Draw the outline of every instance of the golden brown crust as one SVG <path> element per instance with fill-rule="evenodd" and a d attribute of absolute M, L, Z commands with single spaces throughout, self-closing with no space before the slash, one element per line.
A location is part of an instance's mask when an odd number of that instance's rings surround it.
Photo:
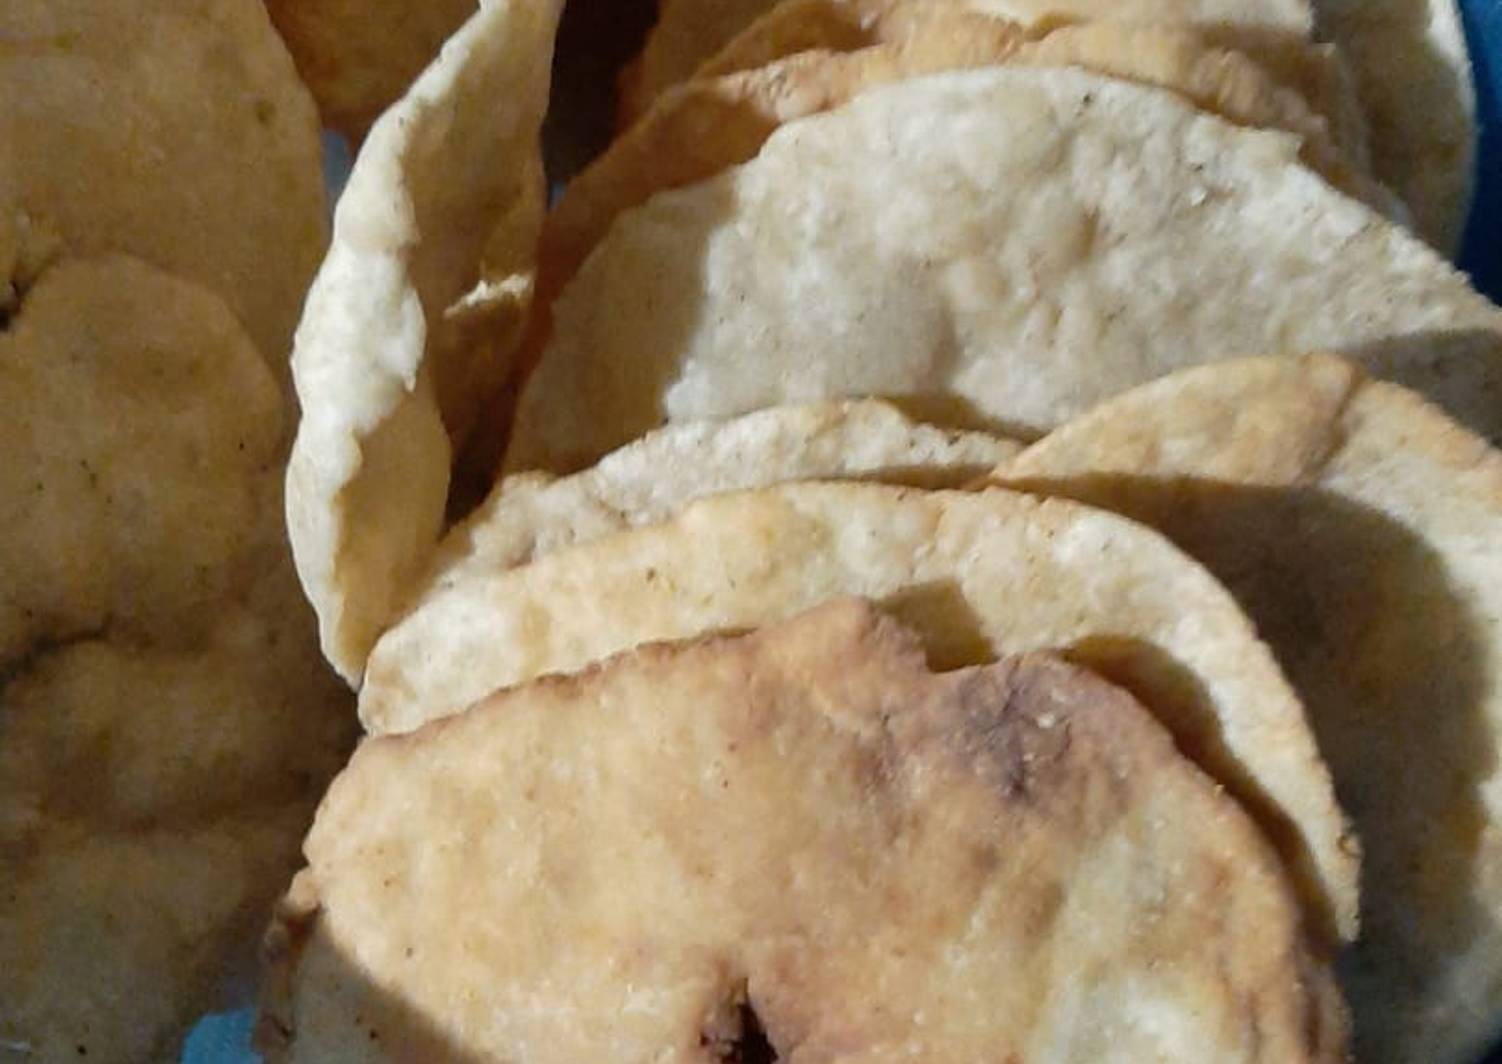
<path fill-rule="evenodd" d="M 330 791 L 306 847 L 319 910 L 309 932 L 310 898 L 297 899 L 284 923 L 304 948 L 282 953 L 292 989 L 275 1021 L 290 1033 L 286 1059 L 366 1058 L 412 1050 L 524 1061 L 644 1058 L 691 1062 L 743 1033 L 736 1002 L 752 1009 L 776 1053 L 875 1059 L 1081 1058 L 1112 1048 L 1146 1058 L 1222 1054 L 1248 1060 L 1341 1060 L 1345 1039 L 1342 1007 L 1329 970 L 1304 937 L 1302 916 L 1277 859 L 1244 814 L 1184 760 L 1164 733 L 1125 692 L 1043 654 L 931 675 L 916 635 L 849 599 L 742 637 L 643 647 L 574 675 L 537 680 L 410 735 L 369 740 Z"/>
<path fill-rule="evenodd" d="M 1495 658 L 1502 643 L 1502 455 L 1415 394 L 1365 377 L 1356 367 L 1326 356 L 1253 359 L 1183 373 L 1119 396 L 1036 444 L 1000 472 L 1007 483 L 1113 508 L 1162 530 L 1216 573 L 1246 607 L 1298 689 L 1341 797 L 1364 840 L 1363 935 L 1344 964 L 1362 1061 L 1466 1061 L 1485 1051 L 1495 1036 L 1502 997 L 1502 939 L 1481 915 L 1502 905 L 1502 794 L 1493 772 L 1502 737 L 1502 695 Z"/>
<path fill-rule="evenodd" d="M 28 264 L 0 281 L 22 281 L 0 352 L 0 619 L 0 1045 L 28 1047 L 22 1059 L 165 1060 L 229 979 L 241 978 L 244 949 L 294 864 L 317 794 L 344 758 L 354 726 L 351 700 L 323 667 L 283 541 L 278 493 L 284 439 L 280 393 L 261 356 L 228 306 L 208 291 L 124 256 Z"/>
<path fill-rule="evenodd" d="M 739 34 L 761 32 L 762 55 L 768 43 L 810 47 L 806 24 L 853 38 L 884 17 L 891 4 L 882 0 L 826 0 L 822 3 L 777 3 L 771 0 L 664 0 L 657 25 L 651 33 L 621 106 L 625 120 L 641 114 L 663 91 L 696 75 L 724 49 L 733 47 Z M 946 6 L 997 12 L 1029 25 L 1046 25 L 1064 20 L 1176 25 L 1201 24 L 1276 28 L 1308 38 L 1313 20 L 1307 0 L 1146 0 L 1007 0 L 976 3 L 963 1 Z"/>
<path fill-rule="evenodd" d="M 286 381 L 288 352 L 304 294 L 328 240 L 318 114 L 259 0 L 119 0 L 105 4 L 61 4 L 46 0 L 10 0 L 0 12 L 0 97 L 26 102 L 0 115 L 0 216 L 17 210 L 56 237 L 61 250 L 73 255 L 128 254 L 217 293 L 232 309 L 279 380 Z"/>
<path fill-rule="evenodd" d="M 923 634 L 936 668 L 976 664 L 1007 653 L 1066 646 L 1132 687 L 1203 767 L 1254 812 L 1296 869 L 1310 903 L 1349 939 L 1357 925 L 1357 855 L 1299 702 L 1244 614 L 1220 585 L 1156 534 L 1104 511 L 1007 492 L 922 492 L 875 484 L 801 483 L 702 498 L 666 521 L 559 551 L 526 566 L 467 567 L 461 580 L 437 582 L 404 620 L 386 633 L 372 654 L 360 702 L 361 718 L 371 732 L 408 731 L 428 720 L 458 712 L 496 687 L 573 668 L 644 642 L 761 625 L 785 618 L 832 596 L 858 594 L 880 602 Z"/>

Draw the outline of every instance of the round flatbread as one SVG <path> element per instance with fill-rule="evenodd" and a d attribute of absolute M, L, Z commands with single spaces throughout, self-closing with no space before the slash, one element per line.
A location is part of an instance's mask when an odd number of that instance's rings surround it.
<path fill-rule="evenodd" d="M 884 5 L 886 18 L 867 27 L 871 45 L 846 52 L 824 50 L 846 40 L 838 29 L 813 49 L 770 59 L 766 65 L 688 81 L 665 92 L 646 114 L 568 185 L 544 224 L 539 252 L 538 302 L 544 312 L 620 213 L 663 191 L 705 180 L 755 156 L 772 132 L 791 121 L 841 106 L 868 89 L 925 74 L 993 65 L 1075 66 L 1170 91 L 1239 125 L 1286 130 L 1303 138 L 1301 158 L 1338 187 L 1387 213 L 1407 219 L 1388 191 L 1361 173 L 1367 151 L 1364 139 L 1341 145 L 1336 134 L 1351 139 L 1350 122 L 1343 119 L 1333 53 L 1320 53 L 1310 45 L 1261 48 L 1279 53 L 1276 78 L 1250 56 L 1223 47 L 1210 35 L 1187 29 L 1100 23 L 1026 31 L 1020 24 L 956 6 L 921 2 Z M 1331 110 L 1329 116 L 1314 109 L 1315 102 Z"/>
<path fill-rule="evenodd" d="M 74 254 L 126 252 L 215 292 L 232 308 L 276 374 L 284 378 L 294 325 L 327 239 L 319 124 L 313 103 L 258 0 L 110 0 L 106 3 L 51 0 L 7 0 L 0 14 L 0 203 L 0 215 L 26 214 L 31 225 Z"/>
<path fill-rule="evenodd" d="M 27 1060 L 175 1058 L 184 1031 L 252 961 L 248 936 L 290 872 L 316 797 L 345 756 L 353 732 L 350 699 L 320 661 L 312 619 L 300 597 L 280 527 L 279 474 L 285 445 L 282 395 L 255 347 L 226 305 L 211 293 L 129 258 L 113 256 L 9 273 L 8 325 L 0 338 L 0 593 L 0 860 L 5 888 L 0 914 L 0 1044 Z"/>
<path fill-rule="evenodd" d="M 574 469 L 664 421 L 726 415 L 781 402 L 867 395 L 898 399 L 921 415 L 1020 436 L 1046 430 L 1115 392 L 1189 365 L 1260 350 L 1327 345 L 1356 354 L 1373 371 L 1416 387 L 1483 434 L 1502 437 L 1502 314 L 1422 242 L 1336 190 L 1297 162 L 1298 141 L 1288 135 L 1231 126 L 1168 93 L 1069 69 L 991 68 L 915 79 L 867 92 L 841 109 L 782 127 L 753 161 L 698 185 L 667 193 L 621 216 L 553 307 L 553 336 L 520 400 L 507 468 Z"/>
<path fill-rule="evenodd" d="M 62 642 L 109 627 L 132 627 L 155 637 L 190 638 L 245 575 L 268 508 L 275 509 L 275 465 L 284 446 L 284 416 L 272 377 L 226 306 L 211 294 L 128 257 L 111 256 L 95 260 L 65 260 L 30 278 L 0 337 L 0 454 L 0 496 L 8 502 L 0 511 L 0 663 L 20 661 L 35 642 Z"/>
<path fill-rule="evenodd" d="M 1362 936 L 1342 966 L 1357 1028 L 1358 1060 L 1462 1063 L 1480 1058 L 1502 1026 L 1502 783 L 1495 770 L 1502 743 L 1502 456 L 1409 391 L 1370 380 L 1336 358 L 1250 360 L 1184 372 L 1115 399 L 1053 433 L 998 472 L 1009 483 L 1106 505 L 1161 529 L 1218 575 L 1247 608 L 1300 692 L 1340 796 L 1364 840 Z"/>
<path fill-rule="evenodd" d="M 1343 1004 L 1276 856 L 1244 813 L 1176 751 L 1166 733 L 1124 692 L 1045 655 L 934 676 L 918 637 L 848 600 L 739 638 L 639 649 L 582 674 L 522 686 L 429 729 L 365 742 L 332 788 L 306 845 L 309 863 L 272 933 L 274 980 L 262 1027 L 274 1060 L 384 1059 L 649 1060 L 684 1063 L 711 1060 L 1138 1060 L 1341 1061 L 1345 1056 Z"/>
<path fill-rule="evenodd" d="M 371 656 L 359 712 L 371 732 L 406 731 L 460 711 L 489 691 L 547 673 L 570 670 L 643 642 L 741 629 L 781 619 L 836 595 L 861 595 L 879 602 L 922 633 L 936 668 L 973 664 L 1007 653 L 1057 647 L 1131 688 L 1176 733 L 1184 749 L 1256 813 L 1298 872 L 1318 917 L 1333 914 L 1343 935 L 1355 933 L 1357 854 L 1296 698 L 1231 597 L 1203 571 L 1153 532 L 1109 514 L 1061 501 L 1042 503 L 1011 493 L 928 492 L 881 485 L 824 483 L 787 485 L 699 500 L 668 521 L 561 550 L 524 567 L 466 574 L 464 580 L 434 586 L 409 615 L 384 635 Z"/>
<path fill-rule="evenodd" d="M 489 398 L 504 383 L 531 287 L 532 257 L 544 203 L 538 133 L 547 102 L 551 49 L 562 0 L 501 0 L 484 6 L 446 46 L 440 58 L 371 131 L 337 207 L 333 244 L 311 290 L 297 336 L 292 368 L 303 415 L 287 475 L 287 522 L 299 574 L 318 615 L 325 654 L 345 680 L 358 685 L 366 654 L 415 574 L 421 573 L 441 532 L 452 456 L 463 446 Z"/>
<path fill-rule="evenodd" d="M 943 8 L 904 41 L 839 54 L 821 49 L 773 59 L 766 66 L 679 85 L 570 181 L 544 223 L 539 251 L 539 307 L 546 308 L 621 212 L 644 202 L 657 192 L 698 182 L 755 156 L 767 137 L 785 122 L 840 106 L 867 88 L 938 70 L 967 68 L 1001 62 L 1025 40 L 1018 24 Z"/>
<path fill-rule="evenodd" d="M 807 479 L 861 479 L 931 488 L 962 487 L 1020 451 L 1019 443 L 986 434 L 948 431 L 910 420 L 890 405 L 872 399 L 772 408 L 721 422 L 688 422 L 664 427 L 609 455 L 589 470 L 560 479 L 536 472 L 503 479 L 482 506 L 448 533 L 435 556 L 433 571 L 414 598 L 418 605 L 440 588 L 523 564 L 570 545 L 666 519 L 685 503 L 712 494 Z"/>

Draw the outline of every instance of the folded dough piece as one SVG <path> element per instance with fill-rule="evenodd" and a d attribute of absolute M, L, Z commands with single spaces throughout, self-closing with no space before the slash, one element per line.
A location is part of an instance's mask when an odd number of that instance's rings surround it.
<path fill-rule="evenodd" d="M 1338 44 L 1351 63 L 1370 127 L 1374 174 L 1406 199 L 1419 233 L 1443 253 L 1453 256 L 1459 247 L 1471 205 L 1476 165 L 1476 98 L 1461 12 L 1455 0 L 1318 0 L 1316 11 L 1319 32 Z"/>
<path fill-rule="evenodd" d="M 441 55 L 370 133 L 337 206 L 333 244 L 310 291 L 292 359 L 302 416 L 287 475 L 287 523 L 300 578 L 318 615 L 324 653 L 346 681 L 358 686 L 366 654 L 414 576 L 422 572 L 441 533 L 452 457 L 463 446 L 488 399 L 505 380 L 530 289 L 535 239 L 544 206 L 539 132 L 548 97 L 550 58 L 562 0 L 499 0 L 485 5 L 446 45 Z"/>

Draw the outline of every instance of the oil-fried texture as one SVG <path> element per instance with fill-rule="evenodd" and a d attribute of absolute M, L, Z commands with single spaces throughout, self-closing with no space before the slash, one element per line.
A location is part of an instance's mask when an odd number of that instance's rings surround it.
<path fill-rule="evenodd" d="M 441 45 L 478 7 L 476 0 L 265 0 L 272 20 L 282 35 L 327 124 L 355 140 L 362 139 L 375 119 L 401 95 L 438 53 Z"/>
<path fill-rule="evenodd" d="M 753 1016 L 778 1058 L 816 1060 L 1343 1060 L 1344 1016 L 1332 975 L 1305 937 L 1297 901 L 1274 854 L 1239 808 L 1193 768 L 1128 693 L 1042 654 L 941 675 L 929 673 L 920 640 L 859 602 L 839 601 L 745 637 L 639 649 L 583 674 L 523 685 L 419 733 L 368 741 L 333 786 L 306 845 L 309 866 L 272 937 L 280 964 L 264 1028 L 286 1060 L 446 1059 L 715 1061 L 734 1058 Z"/>
<path fill-rule="evenodd" d="M 1456 0 L 1319 0 L 1316 6 L 1320 32 L 1338 44 L 1349 59 L 1370 126 L 1374 173 L 1402 196 L 1412 211 L 1417 230 L 1441 252 L 1452 256 L 1459 247 L 1471 204 L 1476 156 L 1476 100 L 1462 19 Z"/>
<path fill-rule="evenodd" d="M 706 179 L 754 156 L 768 137 L 784 123 L 837 107 L 869 88 L 929 72 L 1002 63 L 1025 39 L 1018 24 L 941 7 L 927 20 L 914 20 L 913 32 L 898 41 L 839 54 L 820 47 L 771 60 L 766 66 L 713 78 L 692 80 L 669 91 L 635 124 L 571 181 L 543 225 L 538 271 L 538 306 L 545 309 L 621 212 L 644 202 L 655 193 Z"/>
<path fill-rule="evenodd" d="M 769 408 L 724 421 L 687 422 L 666 426 L 606 456 L 593 468 L 561 479 L 535 472 L 501 480 L 483 506 L 449 533 L 435 558 L 434 572 L 413 596 L 418 604 L 439 588 L 460 584 L 472 573 L 480 576 L 526 563 L 570 545 L 666 519 L 685 503 L 712 494 L 807 479 L 858 479 L 931 488 L 958 487 L 974 481 L 978 463 L 991 467 L 1019 453 L 1021 444 L 989 434 L 946 430 L 912 420 L 889 404 L 874 399 Z"/>
<path fill-rule="evenodd" d="M 1478 1060 L 1498 1034 L 1502 1002 L 1502 792 L 1495 768 L 1502 742 L 1502 456 L 1406 390 L 1370 381 L 1339 359 L 1312 357 L 1253 360 L 1186 372 L 1115 399 L 1055 432 L 998 472 L 1007 481 L 1117 509 L 1164 531 L 1226 582 L 1251 614 L 1299 690 L 1337 789 L 1364 841 L 1362 936 L 1343 964 L 1361 1060 L 1442 1063 Z"/>
<path fill-rule="evenodd" d="M 361 718 L 372 732 L 404 731 L 463 709 L 499 686 L 577 667 L 644 642 L 750 627 L 782 619 L 831 597 L 858 594 L 880 602 L 919 631 L 939 668 L 980 663 L 1006 653 L 1060 647 L 1132 688 L 1174 731 L 1184 749 L 1255 812 L 1295 868 L 1317 918 L 1328 917 L 1347 938 L 1356 930 L 1357 853 L 1297 699 L 1234 601 L 1207 573 L 1153 532 L 1111 514 L 1056 500 L 1043 504 L 1014 493 L 927 492 L 879 484 L 791 484 L 710 498 L 691 505 L 666 522 L 561 550 L 521 568 L 466 572 L 464 580 L 434 587 L 411 614 L 384 636 L 373 653 L 361 699 Z"/>
<path fill-rule="evenodd" d="M 1119 61 L 1132 63 L 1131 46 L 1135 41 L 1157 49 L 1156 37 L 1239 53 L 1282 88 L 1298 95 L 1324 120 L 1335 148 L 1359 170 L 1368 171 L 1370 162 L 1366 123 L 1351 74 L 1335 45 L 1310 42 L 1307 32 L 1285 27 L 1240 23 L 1075 21 L 1055 16 L 1021 22 L 1029 39 L 1040 39 L 1064 29 L 1091 39 L 1124 45 L 1111 49 Z M 925 22 L 987 17 L 1008 20 L 1006 12 L 989 5 L 929 0 L 783 0 L 742 32 L 694 72 L 696 80 L 758 68 L 801 51 L 822 50 L 841 52 L 903 41 Z"/>
<path fill-rule="evenodd" d="M 442 528 L 452 455 L 462 448 L 485 403 L 504 381 L 530 289 L 534 247 L 544 205 L 538 133 L 548 98 L 550 60 L 561 0 L 502 0 L 486 5 L 453 37 L 438 59 L 371 131 L 337 207 L 333 244 L 308 296 L 292 362 L 302 415 L 287 478 L 288 527 L 301 580 L 317 613 L 325 654 L 345 680 L 358 685 L 366 654 L 413 577 L 423 571 Z"/>
<path fill-rule="evenodd" d="M 414 605 L 438 589 L 525 563 L 569 545 L 667 518 L 684 503 L 710 494 L 805 479 L 858 479 L 935 488 L 963 486 L 1022 449 L 1017 442 L 981 433 L 947 431 L 908 419 L 892 406 L 873 399 L 771 408 L 722 422 L 689 422 L 665 427 L 611 454 L 589 470 L 564 478 L 528 473 L 504 479 L 476 512 L 449 532 L 435 557 L 433 572 L 414 594 Z"/>
<path fill-rule="evenodd" d="M 285 380 L 291 340 L 306 289 L 325 247 L 327 232 L 319 127 L 315 108 L 259 0 L 6 0 L 0 14 L 0 216 L 22 211 L 74 253 L 127 252 L 217 293 L 233 309 L 278 377 Z"/>
<path fill-rule="evenodd" d="M 847 52 L 830 51 L 845 40 L 844 26 L 830 31 L 829 40 L 748 70 L 722 55 L 731 71 L 718 77 L 699 76 L 669 90 L 597 160 L 571 181 L 544 224 L 539 255 L 537 302 L 543 314 L 620 213 L 644 202 L 657 192 L 702 181 L 755 156 L 770 135 L 785 123 L 838 107 L 868 89 L 925 74 L 993 65 L 1074 66 L 1175 92 L 1197 106 L 1244 126 L 1286 130 L 1303 138 L 1301 158 L 1342 190 L 1403 221 L 1408 217 L 1391 193 L 1362 173 L 1367 145 L 1342 111 L 1338 122 L 1313 109 L 1314 101 L 1337 112 L 1345 100 L 1333 53 L 1307 44 L 1267 43 L 1260 50 L 1279 55 L 1275 79 L 1253 57 L 1214 44 L 1215 37 L 1188 29 L 1104 23 L 1027 31 L 1020 24 L 956 6 L 922 0 L 885 5 L 884 18 L 866 28 L 872 45 Z M 539 346 L 548 320 L 540 316 L 534 321 L 532 346 Z M 785 43 L 784 36 L 769 27 L 770 42 Z M 1336 132 L 1355 141 L 1348 148 L 1336 141 Z M 1217 37 L 1235 39 L 1224 28 Z"/>
<path fill-rule="evenodd" d="M 924 20 L 979 14 L 1022 21 L 1030 38 L 1044 37 L 1062 28 L 1131 44 L 1136 34 L 1147 33 L 1143 41 L 1151 46 L 1156 33 L 1241 54 L 1281 88 L 1300 96 L 1323 122 L 1339 155 L 1364 175 L 1372 171 L 1367 122 L 1354 77 L 1339 46 L 1311 41 L 1306 28 L 1228 21 L 1216 22 L 1112 21 L 1108 14 L 1099 21 L 1080 22 L 1054 15 L 1025 20 L 993 5 L 929 0 L 782 0 L 697 69 L 693 79 L 704 79 L 756 68 L 805 50 L 849 51 L 904 39 Z"/>
<path fill-rule="evenodd" d="M 246 978 L 245 965 L 230 973 L 226 963 L 233 954 L 244 954 L 296 855 L 296 842 L 309 820 L 307 801 L 282 811 L 266 809 L 201 826 L 147 828 L 129 833 L 104 833 L 70 824 L 50 828 L 33 853 L 22 856 L 0 842 L 7 875 L 0 901 L 0 999 L 6 1004 L 0 1023 L 6 1059 L 39 1064 L 100 1060 L 123 1063 L 178 1060 L 183 1030 L 212 1005 L 222 985 Z"/>
<path fill-rule="evenodd" d="M 111 625 L 127 625 L 157 638 L 191 637 L 212 617 L 228 589 L 244 582 L 260 514 L 275 497 L 268 487 L 283 435 L 284 418 L 273 382 L 233 318 L 214 297 L 128 258 L 114 257 L 93 261 L 67 261 L 41 274 L 0 339 L 0 435 L 0 493 L 6 500 L 0 519 L 0 662 L 14 662 L 37 640 L 61 641 Z"/>
<path fill-rule="evenodd" d="M 0 1039 L 28 1047 L 27 1061 L 174 1059 L 186 1028 L 252 974 L 252 936 L 293 868 L 316 799 L 351 741 L 349 698 L 319 659 L 312 619 L 305 617 L 288 561 L 283 556 L 272 587 L 252 590 L 249 603 L 220 605 L 223 616 L 200 641 L 170 650 L 111 633 L 36 652 L 0 692 L 0 859 L 7 873 L 0 909 Z"/>
<path fill-rule="evenodd" d="M 285 445 L 282 397 L 272 376 L 228 308 L 212 294 L 127 257 L 43 262 L 27 242 L 8 257 L 9 322 L 0 336 L 0 501 L 0 879 L 0 1040 L 37 1062 L 82 1059 L 129 1062 L 174 1056 L 181 1034 L 247 960 L 247 936 L 289 872 L 317 793 L 340 763 L 352 730 L 349 700 L 319 658 L 314 625 L 301 600 L 280 528 L 279 472 Z"/>
<path fill-rule="evenodd" d="M 1328 45 L 1318 46 L 1279 33 L 1236 27 L 1205 29 L 1121 25 L 1104 22 L 1058 29 L 1043 36 L 1023 52 L 1021 61 L 1035 65 L 1074 65 L 1141 84 L 1171 89 L 1192 104 L 1241 126 L 1286 131 L 1301 137 L 1300 158 L 1338 189 L 1403 222 L 1409 218 L 1391 192 L 1368 176 L 1369 152 L 1365 127 L 1357 115 L 1353 84 L 1337 52 Z"/>
<path fill-rule="evenodd" d="M 778 129 L 753 161 L 698 185 L 662 194 L 621 216 L 553 306 L 553 335 L 519 403 L 507 469 L 572 470 L 664 421 L 723 416 L 782 402 L 866 395 L 920 402 L 938 420 L 1018 434 L 1046 431 L 1105 397 L 1178 368 L 1261 350 L 1327 346 L 1357 354 L 1368 368 L 1415 387 L 1483 434 L 1502 437 L 1502 314 L 1424 244 L 1298 165 L 1299 141 L 1285 134 L 1235 127 L 1166 93 L 1075 70 L 997 67 L 917 78 L 864 93 L 846 107 Z"/>
<path fill-rule="evenodd" d="M 627 123 L 644 113 L 656 97 L 671 86 L 689 79 L 741 34 L 778 7 L 776 0 L 664 0 L 659 18 L 628 80 L 620 111 Z M 1104 20 L 1125 23 L 1176 25 L 1205 23 L 1272 27 L 1307 36 L 1313 23 L 1310 4 L 1303 0 L 1125 0 L 937 0 L 955 7 L 983 11 L 1028 24 L 1045 24 L 1062 20 L 1079 21 Z M 885 6 L 883 0 L 847 0 L 848 6 L 868 19 L 873 9 Z M 837 22 L 837 15 L 824 16 L 825 25 Z"/>

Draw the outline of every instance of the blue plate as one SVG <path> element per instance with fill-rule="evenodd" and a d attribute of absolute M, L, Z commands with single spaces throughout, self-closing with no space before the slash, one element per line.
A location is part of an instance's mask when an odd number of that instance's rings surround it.
<path fill-rule="evenodd" d="M 1475 75 L 1481 131 L 1476 195 L 1459 264 L 1471 275 L 1477 287 L 1494 301 L 1502 304 L 1502 0 L 1461 0 Z M 257 1064 L 260 1058 L 248 1048 L 253 1015 L 248 1011 L 207 1016 L 193 1032 L 184 1048 L 181 1064 Z M 348 171 L 347 150 L 339 143 L 330 154 L 331 184 L 341 184 Z M 1483 1064 L 1502 1064 L 1502 1046 L 1489 1056 Z"/>

